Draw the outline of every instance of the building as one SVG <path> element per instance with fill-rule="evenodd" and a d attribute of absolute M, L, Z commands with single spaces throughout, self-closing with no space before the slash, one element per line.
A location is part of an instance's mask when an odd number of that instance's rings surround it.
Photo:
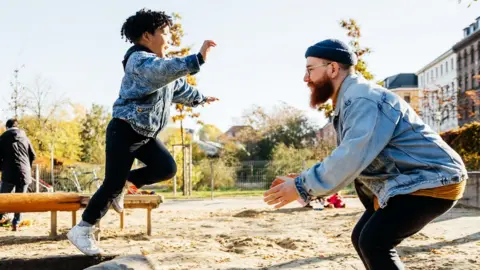
<path fill-rule="evenodd" d="M 450 49 L 425 66 L 416 73 L 418 77 L 418 85 L 421 90 L 421 116 L 424 122 L 430 126 L 435 130 L 441 132 L 456 128 L 458 127 L 457 108 L 457 85 L 456 80 L 457 76 L 456 63 L 456 55 L 452 49 Z"/>
<path fill-rule="evenodd" d="M 402 73 L 388 77 L 383 81 L 384 87 L 395 93 L 404 99 L 408 103 L 409 103 L 414 110 L 419 113 L 421 109 L 421 92 L 418 86 L 417 75 L 412 73 Z"/>
<path fill-rule="evenodd" d="M 232 139 L 237 139 L 243 135 L 248 134 L 248 132 L 252 132 L 254 131 L 253 127 L 246 125 L 237 125 L 231 127 L 224 133 L 222 137 L 224 137 Z"/>
<path fill-rule="evenodd" d="M 476 75 L 480 74 L 480 16 L 475 21 L 463 30 L 464 36 L 462 40 L 461 40 L 452 47 L 457 56 L 457 67 L 456 71 L 458 88 L 458 116 L 460 125 L 480 120 L 480 114 L 479 110 L 480 104 L 480 93 L 479 95 L 480 84 L 479 80 L 475 79 Z"/>
<path fill-rule="evenodd" d="M 336 132 L 332 123 L 330 122 L 329 122 L 317 132 L 316 136 L 319 143 L 324 143 L 325 145 L 334 146 L 336 145 Z"/>

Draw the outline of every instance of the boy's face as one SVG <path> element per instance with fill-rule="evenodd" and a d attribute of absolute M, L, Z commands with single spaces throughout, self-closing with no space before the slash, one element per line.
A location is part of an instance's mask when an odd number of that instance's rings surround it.
<path fill-rule="evenodd" d="M 166 26 L 157 28 L 154 33 L 153 35 L 150 33 L 146 32 L 143 37 L 143 45 L 147 46 L 147 47 L 160 57 L 165 57 L 168 47 L 170 40 L 170 29 L 168 25 Z"/>

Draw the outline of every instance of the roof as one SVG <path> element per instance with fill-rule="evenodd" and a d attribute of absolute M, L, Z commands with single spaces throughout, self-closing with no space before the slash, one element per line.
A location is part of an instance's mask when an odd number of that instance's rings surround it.
<path fill-rule="evenodd" d="M 388 89 L 407 88 L 418 87 L 418 82 L 417 75 L 413 73 L 402 73 L 388 77 L 384 80 L 384 86 Z"/>
<path fill-rule="evenodd" d="M 228 129 L 225 133 L 225 134 L 232 133 L 237 133 L 242 130 L 247 129 L 254 129 L 250 126 L 246 125 L 236 125 L 238 126 L 233 126 Z"/>
<path fill-rule="evenodd" d="M 435 65 L 437 64 L 446 58 L 454 54 L 453 50 L 451 47 L 449 50 L 445 52 L 441 55 L 436 58 L 428 64 L 422 68 L 417 72 L 415 73 L 418 75 L 423 72 Z"/>
<path fill-rule="evenodd" d="M 459 51 L 470 44 L 478 40 L 479 42 L 480 40 L 480 29 L 477 30 L 468 36 L 464 38 L 453 46 L 452 48 L 454 52 L 458 52 Z"/>

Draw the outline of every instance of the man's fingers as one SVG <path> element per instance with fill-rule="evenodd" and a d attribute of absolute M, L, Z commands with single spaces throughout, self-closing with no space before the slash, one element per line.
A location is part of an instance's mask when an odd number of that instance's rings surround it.
<path fill-rule="evenodd" d="M 281 185 L 279 185 L 277 186 L 272 188 L 268 190 L 264 193 L 264 197 L 266 197 L 270 195 L 279 191 L 281 187 Z"/>
<path fill-rule="evenodd" d="M 272 200 L 268 201 L 266 201 L 268 205 L 272 205 L 277 204 L 283 201 L 283 197 L 279 197 Z"/>
<path fill-rule="evenodd" d="M 284 201 L 286 200 L 282 201 L 278 204 L 273 207 L 277 209 L 278 209 L 282 207 L 291 202 L 292 201 Z"/>
<path fill-rule="evenodd" d="M 278 193 L 274 193 L 268 196 L 265 196 L 264 198 L 264 202 L 268 202 L 267 203 L 271 201 L 277 200 L 279 198 L 283 197 L 283 194 L 280 192 L 276 192 Z"/>

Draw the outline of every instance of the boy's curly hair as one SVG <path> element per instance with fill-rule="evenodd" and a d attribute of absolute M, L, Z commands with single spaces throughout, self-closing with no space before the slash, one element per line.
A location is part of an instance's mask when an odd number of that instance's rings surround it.
<path fill-rule="evenodd" d="M 172 18 L 166 14 L 162 11 L 155 11 L 143 9 L 137 11 L 135 15 L 131 16 L 126 20 L 122 26 L 121 31 L 121 35 L 122 39 L 125 38 L 125 40 L 131 43 L 136 43 L 141 37 L 143 33 L 148 32 L 154 34 L 155 30 L 160 27 L 169 26 L 171 27 L 173 24 Z"/>

